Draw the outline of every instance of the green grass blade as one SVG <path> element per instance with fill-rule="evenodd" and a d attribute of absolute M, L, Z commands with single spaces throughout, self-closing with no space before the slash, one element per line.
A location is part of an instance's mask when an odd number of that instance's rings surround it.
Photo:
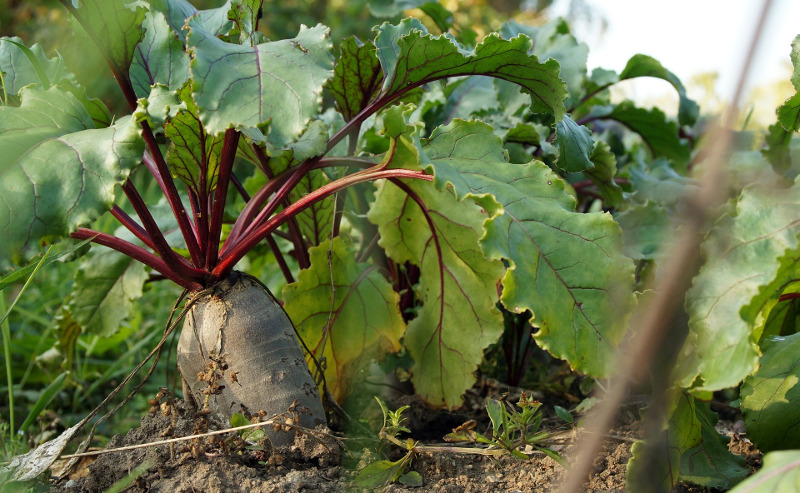
<path fill-rule="evenodd" d="M 50 384 L 46 388 L 31 410 L 26 418 L 20 427 L 19 431 L 24 431 L 31 425 L 42 410 L 49 404 L 59 391 L 61 391 L 69 372 L 63 372 Z"/>
<path fill-rule="evenodd" d="M 13 309 L 26 290 L 31 281 L 40 268 L 44 263 L 53 247 L 52 244 L 34 267 L 30 275 L 10 306 L 6 309 L 4 297 L 0 296 L 0 312 L 5 312 L 1 320 L 0 318 L 0 329 L 2 333 L 3 347 L 7 377 L 8 387 L 9 409 L 9 420 L 10 430 L 13 435 L 15 428 L 14 403 L 13 386 L 13 378 L 11 368 L 10 341 L 11 341 L 10 328 L 7 319 Z"/>

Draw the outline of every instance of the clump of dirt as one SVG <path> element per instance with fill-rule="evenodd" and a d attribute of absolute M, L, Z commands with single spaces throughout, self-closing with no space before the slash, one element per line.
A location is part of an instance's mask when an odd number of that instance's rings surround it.
<path fill-rule="evenodd" d="M 263 440 L 256 445 L 247 446 L 236 432 L 177 443 L 102 454 L 85 470 L 52 485 L 51 492 L 102 492 L 119 481 L 132 481 L 125 491 L 206 492 L 368 492 L 354 484 L 360 467 L 384 458 L 380 453 L 387 453 L 389 459 L 396 460 L 405 452 L 394 446 L 386 447 L 374 441 L 376 435 L 362 442 L 350 436 L 345 441 L 323 426 L 311 432 L 298 433 L 292 445 L 274 450 Z M 542 454 L 523 461 L 509 456 L 495 457 L 437 451 L 416 454 L 409 468 L 421 474 L 422 487 L 412 488 L 392 483 L 379 490 L 386 492 L 421 491 L 486 493 L 500 491 L 527 493 L 553 490 L 561 484 L 567 472 L 558 462 Z M 107 449 L 157 441 L 211 430 L 228 428 L 228 423 L 218 416 L 195 412 L 182 402 L 177 402 L 170 413 L 152 412 L 142 419 L 141 426 L 113 439 Z M 633 413 L 621 413 L 623 417 L 609 433 L 602 452 L 595 461 L 593 472 L 585 485 L 585 492 L 625 491 L 626 468 L 632 443 L 641 435 L 642 426 Z M 454 414 L 431 410 L 415 397 L 406 396 L 389 405 L 393 408 L 408 404 L 410 438 L 420 439 L 419 433 L 426 435 L 424 443 L 437 442 L 465 419 L 486 419 L 485 409 L 468 399 L 463 408 Z M 554 434 L 550 446 L 570 462 L 576 453 L 574 442 L 578 432 L 556 419 L 545 419 L 545 426 Z M 748 465 L 757 466 L 761 456 L 741 434 L 731 431 L 731 449 L 748 457 Z M 713 491 L 688 485 L 680 485 L 677 491 L 690 492 Z M 485 399 L 482 392 L 473 392 L 477 400 Z"/>

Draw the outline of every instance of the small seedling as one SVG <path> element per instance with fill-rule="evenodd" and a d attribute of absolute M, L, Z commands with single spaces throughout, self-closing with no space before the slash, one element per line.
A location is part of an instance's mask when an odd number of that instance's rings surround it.
<path fill-rule="evenodd" d="M 491 434 L 487 436 L 475 431 L 476 421 L 469 421 L 460 426 L 444 437 L 445 441 L 452 442 L 470 442 L 488 444 L 492 448 L 497 448 L 505 450 L 516 458 L 527 459 L 530 457 L 519 449 L 528 446 L 545 454 L 566 467 L 566 461 L 555 451 L 543 446 L 542 442 L 550 437 L 550 432 L 541 429 L 542 415 L 540 411 L 542 404 L 523 392 L 517 404 L 520 410 L 502 400 L 492 399 L 487 399 L 486 407 L 492 426 Z"/>
<path fill-rule="evenodd" d="M 377 397 L 375 397 L 381 408 L 383 415 L 383 424 L 378 434 L 379 439 L 389 441 L 406 450 L 406 454 L 400 459 L 396 461 L 382 460 L 370 464 L 360 471 L 355 481 L 357 486 L 366 487 L 380 487 L 392 482 L 398 482 L 406 486 L 422 486 L 422 476 L 416 471 L 407 471 L 416 453 L 416 443 L 413 439 L 409 438 L 404 442 L 397 437 L 402 432 L 408 433 L 412 430 L 402 425 L 406 419 L 402 415 L 410 406 L 403 406 L 394 411 L 390 411 L 385 403 Z"/>

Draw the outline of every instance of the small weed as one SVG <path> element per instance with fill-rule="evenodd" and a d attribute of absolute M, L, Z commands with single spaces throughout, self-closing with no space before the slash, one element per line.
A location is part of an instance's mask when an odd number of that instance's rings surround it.
<path fill-rule="evenodd" d="M 502 400 L 487 399 L 486 407 L 492 427 L 491 433 L 488 437 L 475 431 L 476 422 L 471 420 L 463 424 L 444 437 L 445 441 L 452 442 L 467 442 L 487 444 L 492 448 L 502 449 L 514 456 L 523 459 L 529 459 L 529 455 L 520 450 L 530 448 L 540 451 L 566 467 L 566 462 L 557 452 L 542 445 L 543 441 L 550 437 L 550 433 L 545 430 L 540 430 L 542 419 L 540 410 L 542 403 L 522 393 L 517 405 L 520 410 Z"/>
<path fill-rule="evenodd" d="M 413 439 L 409 438 L 404 442 L 397 437 L 402 432 L 408 433 L 412 431 L 403 425 L 405 419 L 402 415 L 410 406 L 403 406 L 394 411 L 390 411 L 385 403 L 380 398 L 374 397 L 380 406 L 383 413 L 383 424 L 378 435 L 379 439 L 388 441 L 406 450 L 406 454 L 397 461 L 381 460 L 372 463 L 361 469 L 355 481 L 356 485 L 362 487 L 380 487 L 392 482 L 398 482 L 406 486 L 422 486 L 422 476 L 416 471 L 407 471 L 417 451 L 417 444 Z"/>

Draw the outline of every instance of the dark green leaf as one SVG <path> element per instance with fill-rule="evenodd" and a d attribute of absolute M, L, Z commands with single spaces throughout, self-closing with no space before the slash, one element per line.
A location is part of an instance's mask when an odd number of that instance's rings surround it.
<path fill-rule="evenodd" d="M 632 131 L 640 135 L 643 140 L 655 157 L 664 157 L 673 161 L 676 165 L 685 166 L 690 160 L 690 151 L 688 143 L 679 137 L 677 125 L 673 122 L 668 121 L 664 113 L 656 107 L 648 110 L 635 107 L 631 101 L 625 101 L 617 105 L 609 107 L 596 107 L 592 114 L 597 118 L 605 118 L 615 120 L 622 124 Z"/>
<path fill-rule="evenodd" d="M 566 116 L 556 124 L 556 142 L 559 148 L 559 156 L 557 165 L 563 172 L 580 172 L 595 167 L 590 158 L 594 148 L 594 143 L 591 132 L 584 126 L 576 124 L 570 117 Z"/>
<path fill-rule="evenodd" d="M 714 429 L 718 420 L 717 415 L 711 411 L 708 404 L 700 401 L 696 401 L 696 414 L 701 426 L 701 434 L 702 442 L 696 446 L 685 451 L 681 455 L 680 480 L 710 488 L 717 488 L 723 490 L 729 489 L 747 476 L 749 471 L 745 466 L 745 458 L 731 453 L 728 448 L 729 437 L 720 434 Z"/>
<path fill-rule="evenodd" d="M 45 91 L 32 87 L 21 90 L 21 107 L 0 107 L 0 174 L 0 231 L 4 237 L 0 249 L 0 257 L 14 259 L 28 249 L 38 249 L 39 242 L 63 237 L 111 208 L 115 186 L 126 178 L 130 169 L 141 160 L 143 149 L 137 125 L 128 117 L 119 120 L 113 127 L 95 130 L 93 120 L 84 107 L 74 96 L 55 87 Z"/>
<path fill-rule="evenodd" d="M 584 174 L 597 186 L 599 192 L 605 203 L 606 207 L 619 207 L 623 202 L 623 190 L 615 181 L 617 173 L 616 158 L 609 146 L 606 142 L 598 140 L 594 144 L 590 157 L 593 167 L 584 170 Z"/>
<path fill-rule="evenodd" d="M 248 46 L 255 46 L 268 41 L 262 32 L 258 32 L 259 13 L 263 0 L 233 0 L 231 7 L 228 13 L 228 17 L 233 23 L 233 27 L 228 36 L 231 42 Z"/>
<path fill-rule="evenodd" d="M 800 92 L 798 92 L 790 98 L 781 106 L 777 110 L 778 119 L 780 123 L 787 132 L 797 132 L 800 128 Z"/>
<path fill-rule="evenodd" d="M 170 142 L 167 157 L 167 162 L 173 175 L 179 178 L 193 190 L 197 197 L 206 197 L 215 188 L 220 157 L 224 140 L 224 133 L 215 137 L 208 135 L 193 106 L 189 94 L 184 94 L 184 100 L 189 108 L 179 110 L 177 114 L 164 125 L 164 133 Z"/>
<path fill-rule="evenodd" d="M 321 25 L 311 28 L 303 27 L 296 38 L 260 44 L 254 47 L 226 43 L 205 30 L 200 22 L 193 18 L 189 21 L 190 31 L 187 40 L 194 58 L 191 63 L 191 75 L 193 79 L 193 97 L 200 110 L 199 116 L 209 134 L 216 135 L 231 127 L 247 129 L 270 123 L 269 143 L 276 147 L 281 147 L 297 138 L 311 119 L 317 116 L 321 103 L 322 86 L 332 74 L 331 44 L 328 35 L 328 29 Z"/>
<path fill-rule="evenodd" d="M 761 151 L 762 155 L 772 166 L 776 173 L 780 175 L 784 175 L 792 168 L 792 161 L 790 152 L 790 148 L 793 132 L 786 130 L 778 121 L 774 124 L 769 126 L 765 135 L 765 146 Z"/>
<path fill-rule="evenodd" d="M 772 336 L 762 346 L 764 351 L 758 371 L 745 379 L 741 389 L 741 406 L 748 436 L 762 452 L 794 448 L 800 448 L 800 432 L 795 424 L 800 420 L 800 407 L 796 406 L 800 399 L 800 365 L 798 361 L 798 351 L 800 351 L 800 334 L 785 336 Z"/>
<path fill-rule="evenodd" d="M 637 54 L 630 59 L 623 70 L 619 75 L 619 80 L 625 80 L 640 77 L 653 77 L 662 79 L 670 83 L 677 90 L 679 97 L 679 121 L 681 125 L 693 125 L 698 117 L 699 111 L 699 107 L 697 103 L 687 97 L 685 89 L 677 76 L 662 66 L 660 62 L 647 55 Z"/>
<path fill-rule="evenodd" d="M 355 37 L 344 39 L 340 48 L 341 53 L 334 67 L 334 76 L 329 82 L 327 87 L 333 95 L 338 109 L 346 121 L 350 120 L 369 104 L 381 89 L 383 75 L 374 44 L 370 42 L 362 43 Z"/>
<path fill-rule="evenodd" d="M 496 34 L 489 34 L 473 51 L 468 51 L 446 34 L 436 37 L 429 35 L 417 19 L 406 19 L 397 25 L 385 24 L 379 27 L 375 42 L 378 56 L 385 75 L 382 95 L 398 95 L 413 87 L 429 82 L 449 77 L 468 75 L 483 75 L 503 79 L 519 85 L 531 95 L 531 112 L 553 114 L 558 121 L 564 114 L 563 100 L 567 95 L 565 83 L 559 78 L 559 64 L 552 59 L 540 64 L 536 55 L 530 55 L 531 41 L 524 35 L 506 41 Z"/>
<path fill-rule="evenodd" d="M 574 422 L 574 418 L 570 412 L 566 409 L 560 406 L 556 405 L 554 408 L 556 415 L 562 420 L 568 423 L 573 424 Z"/>
<path fill-rule="evenodd" d="M 506 162 L 503 148 L 488 126 L 480 122 L 456 121 L 446 127 L 436 129 L 423 148 L 436 176 L 436 185 L 441 189 L 451 186 L 459 198 L 471 196 L 489 212 L 490 218 L 485 223 L 481 245 L 488 258 L 502 259 L 510 264 L 503 281 L 502 303 L 510 310 L 519 313 L 529 310 L 534 314 L 533 323 L 541 329 L 534 335 L 540 345 L 558 357 L 566 359 L 576 369 L 594 376 L 608 375 L 612 368 L 613 356 L 624 332 L 626 315 L 632 304 L 633 263 L 621 254 L 621 231 L 611 216 L 604 213 L 583 214 L 575 212 L 575 200 L 564 192 L 564 182 L 540 161 L 521 165 L 511 165 Z"/>
<path fill-rule="evenodd" d="M 671 414 L 663 432 L 657 442 L 651 444 L 641 440 L 635 442 L 631 448 L 631 457 L 627 465 L 626 482 L 629 491 L 671 491 L 678 482 L 681 464 L 681 457 L 683 453 L 702 444 L 702 425 L 697 415 L 696 402 L 694 398 L 685 393 L 680 393 L 675 408 Z M 650 447 L 658 447 L 652 451 Z"/>

